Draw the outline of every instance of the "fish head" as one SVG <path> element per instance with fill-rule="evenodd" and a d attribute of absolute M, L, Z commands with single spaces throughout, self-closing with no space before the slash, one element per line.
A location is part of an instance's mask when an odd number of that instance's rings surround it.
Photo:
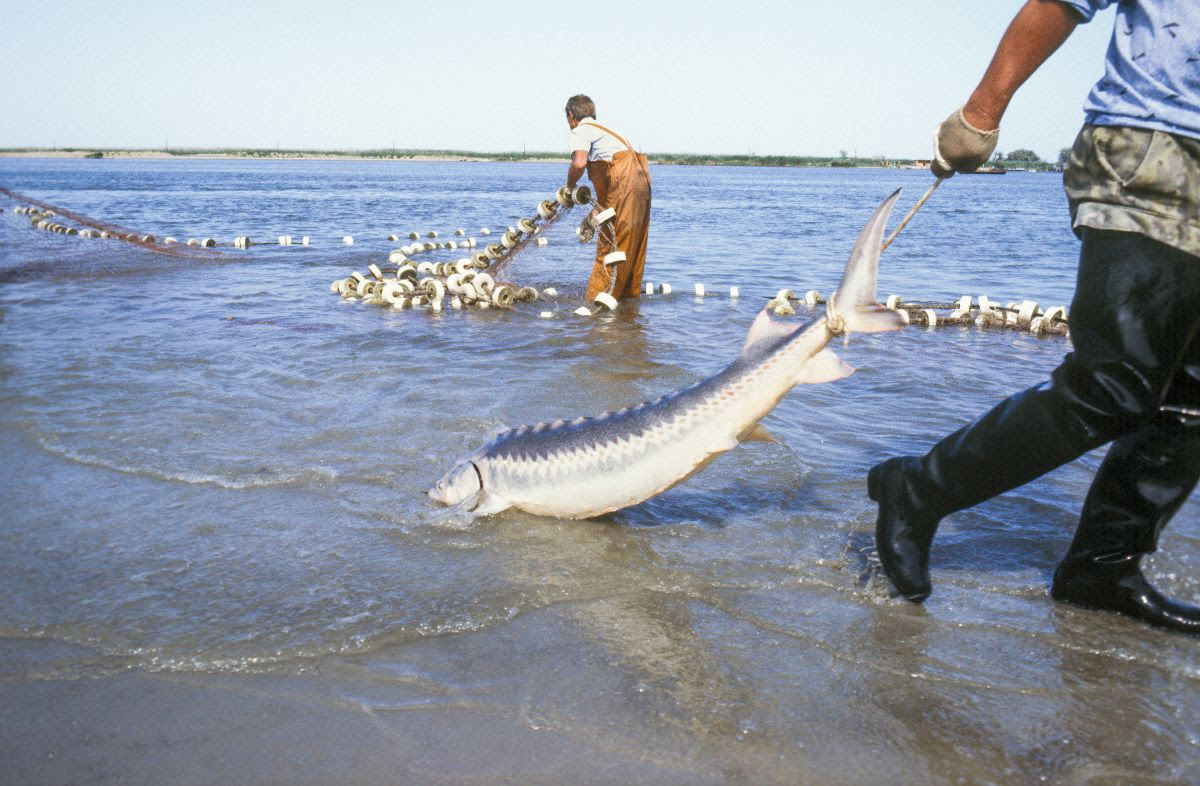
<path fill-rule="evenodd" d="M 473 460 L 468 459 L 460 462 L 448 472 L 428 491 L 428 495 L 434 500 L 445 505 L 453 505 L 478 499 L 483 490 L 483 484 L 482 475 L 477 465 Z"/>

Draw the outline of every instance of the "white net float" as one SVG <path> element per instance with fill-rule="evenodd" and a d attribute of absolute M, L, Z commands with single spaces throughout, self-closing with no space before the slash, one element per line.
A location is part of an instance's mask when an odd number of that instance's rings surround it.
<path fill-rule="evenodd" d="M 360 297 L 365 297 L 370 291 L 371 282 L 365 278 L 358 281 L 355 290 Z"/>
<path fill-rule="evenodd" d="M 518 242 L 516 238 L 512 236 L 512 234 L 506 232 L 501 239 L 501 243 L 504 248 L 510 249 L 516 246 Z"/>
<path fill-rule="evenodd" d="M 522 233 L 531 234 L 535 231 L 537 227 L 531 219 L 527 218 L 524 218 L 518 221 L 517 227 Z"/>
<path fill-rule="evenodd" d="M 574 204 L 571 197 L 571 191 L 565 186 L 561 186 L 556 193 L 555 198 L 559 205 L 566 207 L 570 207 Z"/>
<path fill-rule="evenodd" d="M 450 241 L 446 243 L 446 248 L 450 250 L 457 250 L 459 245 L 457 241 Z"/>
<path fill-rule="evenodd" d="M 591 190 L 586 186 L 582 185 L 578 185 L 570 192 L 570 197 L 573 203 L 579 205 L 585 205 L 589 203 L 591 199 Z"/>
<path fill-rule="evenodd" d="M 788 300 L 784 299 L 782 300 L 777 298 L 770 301 L 766 306 L 777 315 L 783 316 L 792 315 L 796 313 L 794 308 Z"/>
<path fill-rule="evenodd" d="M 477 291 L 490 292 L 495 286 L 494 279 L 486 273 L 479 273 L 473 278 L 472 283 Z"/>
<path fill-rule="evenodd" d="M 498 260 L 504 256 L 504 248 L 498 244 L 489 244 L 483 253 L 484 253 L 486 257 L 492 260 Z"/>
<path fill-rule="evenodd" d="M 211 248 L 216 246 L 216 241 L 212 238 L 205 238 L 199 241 L 199 245 L 203 247 Z M 143 241 L 146 242 L 153 242 L 153 236 L 146 236 L 151 238 L 149 241 Z"/>
<path fill-rule="evenodd" d="M 347 235 L 342 238 L 342 242 L 347 245 L 352 245 L 354 242 L 354 237 Z"/>
<path fill-rule="evenodd" d="M 141 243 L 151 244 L 155 243 L 156 238 L 152 235 L 147 234 L 140 237 Z M 209 242 L 206 243 L 209 247 L 217 245 L 216 244 L 215 240 L 209 239 Z"/>
<path fill-rule="evenodd" d="M 886 308 L 895 310 L 898 309 L 902 301 L 900 296 L 896 294 L 890 294 L 886 300 Z"/>
<path fill-rule="evenodd" d="M 476 304 L 479 309 L 485 310 L 491 307 L 491 304 L 488 300 L 484 299 L 482 300 L 478 300 Z"/>
<path fill-rule="evenodd" d="M 491 231 L 488 227 L 484 227 L 480 229 L 480 234 L 485 235 L 491 235 Z"/>
<path fill-rule="evenodd" d="M 416 287 L 412 279 L 400 279 L 395 282 L 399 287 L 407 293 L 413 293 Z"/>
<path fill-rule="evenodd" d="M 580 316 L 593 316 L 593 311 L 585 306 L 580 306 L 582 307 L 577 308 L 573 313 Z"/>
<path fill-rule="evenodd" d="M 473 254 L 471 258 L 472 265 L 479 267 L 486 267 L 489 263 L 490 259 L 486 252 L 481 251 Z"/>
<path fill-rule="evenodd" d="M 495 288 L 491 294 L 491 299 L 494 304 L 498 306 L 507 306 L 511 305 L 515 298 L 515 294 L 510 286 L 502 285 Z"/>
<path fill-rule="evenodd" d="M 409 305 L 409 299 L 406 297 L 399 297 L 396 301 L 392 303 L 392 308 L 397 309 L 403 309 Z"/>
<path fill-rule="evenodd" d="M 661 294 L 671 294 L 673 290 L 671 284 L 664 282 L 660 284 L 660 290 Z"/>
<path fill-rule="evenodd" d="M 430 301 L 429 305 L 431 313 L 441 313 L 443 309 L 443 302 L 441 298 Z"/>
<path fill-rule="evenodd" d="M 394 233 L 387 235 L 387 240 L 391 242 L 396 242 L 400 240 L 401 236 L 397 234 Z"/>
<path fill-rule="evenodd" d="M 538 300 L 538 293 L 536 288 L 529 286 L 525 286 L 517 289 L 515 296 L 518 301 L 523 302 L 530 302 Z"/>
<path fill-rule="evenodd" d="M 1017 319 L 1018 323 L 1029 323 L 1037 315 L 1038 307 L 1038 302 L 1027 300 L 1021 303 L 1018 309 Z"/>
<path fill-rule="evenodd" d="M 411 231 L 407 237 L 411 240 L 416 240 L 420 238 L 420 234 L 415 231 Z"/>
<path fill-rule="evenodd" d="M 542 219 L 548 219 L 554 216 L 557 211 L 557 206 L 550 200 L 545 200 L 538 204 L 537 212 Z"/>
<path fill-rule="evenodd" d="M 461 274 L 472 268 L 473 264 L 471 260 L 467 258 L 462 258 L 453 263 L 453 272 Z"/>
<path fill-rule="evenodd" d="M 372 263 L 368 265 L 369 272 L 376 278 L 382 280 L 383 276 L 381 271 L 378 266 Z"/>
<path fill-rule="evenodd" d="M 821 295 L 819 291 L 815 290 L 810 290 L 805 293 L 804 299 L 806 304 L 812 306 L 821 302 Z"/>
<path fill-rule="evenodd" d="M 652 282 L 645 282 L 644 287 L 644 292 L 647 294 L 653 294 L 654 290 L 654 286 Z"/>
<path fill-rule="evenodd" d="M 466 243 L 469 248 L 475 248 L 477 244 L 476 239 L 472 237 L 467 239 Z"/>
<path fill-rule="evenodd" d="M 397 270 L 397 278 L 416 278 L 418 275 L 418 270 L 411 264 L 407 263 L 400 266 Z"/>
<path fill-rule="evenodd" d="M 705 285 L 702 283 L 694 283 L 694 292 L 695 296 L 699 297 L 703 297 L 705 294 Z"/>
<path fill-rule="evenodd" d="M 910 324 L 910 315 L 908 311 L 903 309 L 898 309 L 897 312 L 902 322 L 906 325 Z"/>
<path fill-rule="evenodd" d="M 601 292 L 592 299 L 594 304 L 602 306 L 610 311 L 615 311 L 618 307 L 618 302 L 613 296 L 606 292 Z"/>
<path fill-rule="evenodd" d="M 598 226 L 616 217 L 616 213 L 615 208 L 610 207 L 594 215 L 592 220 L 595 225 Z"/>
<path fill-rule="evenodd" d="M 627 261 L 626 253 L 618 250 L 610 253 L 603 257 L 602 262 L 604 265 L 609 266 L 621 263 Z"/>
<path fill-rule="evenodd" d="M 426 237 L 431 238 L 438 238 L 438 234 L 436 230 L 431 230 L 426 233 Z"/>
<path fill-rule="evenodd" d="M 1066 306 L 1059 305 L 1048 309 L 1044 314 L 1044 319 L 1047 324 L 1055 320 L 1064 321 L 1067 319 L 1067 310 Z"/>
<path fill-rule="evenodd" d="M 302 236 L 301 241 L 301 245 L 304 246 L 309 246 L 310 244 L 310 238 L 307 236 Z"/>
<path fill-rule="evenodd" d="M 417 265 L 416 269 L 419 274 L 427 273 L 432 274 L 435 270 L 435 264 L 429 261 L 422 261 Z"/>
<path fill-rule="evenodd" d="M 738 286 L 733 286 L 729 288 L 729 297 L 732 299 L 736 299 L 740 297 L 740 290 Z"/>
<path fill-rule="evenodd" d="M 408 259 L 407 255 L 402 250 L 398 249 L 389 253 L 388 261 L 394 264 L 404 264 Z"/>
<path fill-rule="evenodd" d="M 550 297 L 554 297 L 558 295 L 558 291 L 553 287 L 547 287 L 542 290 L 543 296 Z"/>
<path fill-rule="evenodd" d="M 542 237 L 538 237 L 536 240 L 536 245 L 541 246 L 546 246 L 549 242 L 548 238 Z"/>
<path fill-rule="evenodd" d="M 356 271 L 352 272 L 350 277 L 357 283 L 366 280 L 364 275 Z"/>
<path fill-rule="evenodd" d="M 426 300 L 423 296 L 419 295 L 415 295 L 410 298 L 410 306 L 417 307 L 425 304 Z"/>
<path fill-rule="evenodd" d="M 924 313 L 929 327 L 935 327 L 938 323 L 938 318 L 936 312 L 931 309 L 924 309 L 923 312 Z"/>
<path fill-rule="evenodd" d="M 539 317 L 546 319 L 553 318 L 554 314 L 550 311 L 541 311 Z"/>
<path fill-rule="evenodd" d="M 168 236 L 169 237 L 164 238 L 164 244 L 169 245 L 176 244 L 179 242 L 176 238 Z M 98 237 L 98 234 L 93 231 L 88 231 L 86 236 L 90 238 L 94 237 Z M 245 248 L 248 244 L 237 245 L 235 241 L 235 246 L 242 248 Z"/>
<path fill-rule="evenodd" d="M 344 279 L 337 279 L 332 282 L 330 286 L 330 291 L 334 293 L 339 293 L 342 291 L 342 287 L 344 283 Z"/>
<path fill-rule="evenodd" d="M 1035 335 L 1037 335 L 1042 332 L 1044 325 L 1048 322 L 1041 316 L 1037 316 L 1032 318 L 1029 324 L 1029 332 Z"/>
<path fill-rule="evenodd" d="M 978 307 L 981 314 L 982 315 L 990 313 L 992 309 L 992 305 L 987 295 L 980 295 L 977 299 L 978 303 Z"/>
<path fill-rule="evenodd" d="M 423 249 L 426 251 L 432 251 L 437 249 L 437 244 L 430 242 L 425 242 L 423 245 Z"/>
<path fill-rule="evenodd" d="M 462 299 L 456 296 L 450 300 L 450 305 L 452 309 L 460 309 L 463 307 L 463 303 Z"/>
<path fill-rule="evenodd" d="M 454 234 L 461 237 L 466 235 L 465 230 L 461 229 L 462 228 L 458 228 L 454 230 Z"/>
<path fill-rule="evenodd" d="M 426 295 L 430 301 L 441 300 L 445 295 L 445 287 L 443 283 L 436 279 L 426 279 L 422 284 L 422 288 Z"/>
<path fill-rule="evenodd" d="M 385 303 L 394 304 L 405 295 L 405 290 L 400 286 L 398 282 L 387 282 L 379 292 L 380 297 Z"/>

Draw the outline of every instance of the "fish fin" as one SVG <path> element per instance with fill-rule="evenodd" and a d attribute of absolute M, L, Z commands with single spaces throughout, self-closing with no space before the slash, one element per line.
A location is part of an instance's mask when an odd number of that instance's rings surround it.
<path fill-rule="evenodd" d="M 471 512 L 477 516 L 486 516 L 495 514 L 503 511 L 511 507 L 511 502 L 493 494 L 484 494 L 479 503 Z"/>
<path fill-rule="evenodd" d="M 859 307 L 844 316 L 846 332 L 874 333 L 891 331 L 900 329 L 906 326 L 898 311 L 876 305 Z"/>
<path fill-rule="evenodd" d="M 757 353 L 761 349 L 771 346 L 793 333 L 802 326 L 792 321 L 787 321 L 774 317 L 770 311 L 764 307 L 753 322 L 748 332 L 741 354 Z"/>
<path fill-rule="evenodd" d="M 850 329 L 848 323 L 852 322 L 854 313 L 859 308 L 875 305 L 879 259 L 882 252 L 882 241 L 887 220 L 900 193 L 899 188 L 880 203 L 860 233 L 846 266 L 842 281 L 837 291 L 828 300 L 826 306 L 827 323 L 836 335 Z"/>
<path fill-rule="evenodd" d="M 829 382 L 844 378 L 853 373 L 855 369 L 840 358 L 833 351 L 826 348 L 820 351 L 804 364 L 796 380 L 796 384 L 811 384 Z"/>
<path fill-rule="evenodd" d="M 757 423 L 741 439 L 742 442 L 779 442 L 761 423 Z"/>

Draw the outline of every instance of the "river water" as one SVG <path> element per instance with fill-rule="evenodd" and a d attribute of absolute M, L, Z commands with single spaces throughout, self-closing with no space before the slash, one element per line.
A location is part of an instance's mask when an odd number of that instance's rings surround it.
<path fill-rule="evenodd" d="M 885 456 L 920 451 L 1009 393 L 1042 380 L 1070 348 L 1067 339 L 963 327 L 853 337 L 839 353 L 859 371 L 844 381 L 795 389 L 763 422 L 779 442 L 743 445 L 663 496 L 595 521 L 563 521 L 511 512 L 476 521 L 434 505 L 423 493 L 454 461 L 504 426 L 603 412 L 681 388 L 717 371 L 736 355 L 757 309 L 780 287 L 830 292 L 872 207 L 898 185 L 905 187 L 892 226 L 932 181 L 924 171 L 656 167 L 647 278 L 676 288 L 596 319 L 574 317 L 591 259 L 564 220 L 508 268 L 517 283 L 558 287 L 560 297 L 508 311 L 389 311 L 330 295 L 329 282 L 386 259 L 391 231 L 504 228 L 556 190 L 564 165 L 521 163 L 0 160 L 0 185 L 68 209 L 164 237 L 311 236 L 309 247 L 265 245 L 207 260 L 161 255 L 123 243 L 44 234 L 0 203 L 0 598 L 0 782 L 323 782 L 1032 783 L 1195 782 L 1200 779 L 1200 673 L 1195 642 L 1104 614 L 1054 605 L 1046 590 L 1102 451 L 944 523 L 933 554 L 934 594 L 922 608 L 892 598 L 870 562 L 874 510 L 865 493 L 865 471 Z M 1077 250 L 1057 176 L 1016 172 L 1002 177 L 957 177 L 945 183 L 882 257 L 880 295 L 944 302 L 964 294 L 1068 304 Z M 1200 509 L 1190 501 L 1167 530 L 1147 573 L 1168 594 L 1200 602 Z M 743 296 L 692 297 L 693 282 Z"/>

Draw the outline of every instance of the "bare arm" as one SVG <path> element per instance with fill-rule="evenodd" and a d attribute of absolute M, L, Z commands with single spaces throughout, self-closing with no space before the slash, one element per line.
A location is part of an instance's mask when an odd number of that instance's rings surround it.
<path fill-rule="evenodd" d="M 1069 6 L 1056 0 L 1028 0 L 1017 14 L 1001 39 L 993 58 L 980 82 L 962 110 L 964 119 L 977 128 L 985 131 L 998 128 L 1002 117 L 1017 90 L 1069 37 L 1081 20 L 1077 13 Z"/>
<path fill-rule="evenodd" d="M 588 152 L 583 150 L 577 150 L 573 152 L 571 161 L 569 165 L 566 184 L 568 188 L 573 188 L 586 170 L 588 156 Z"/>

